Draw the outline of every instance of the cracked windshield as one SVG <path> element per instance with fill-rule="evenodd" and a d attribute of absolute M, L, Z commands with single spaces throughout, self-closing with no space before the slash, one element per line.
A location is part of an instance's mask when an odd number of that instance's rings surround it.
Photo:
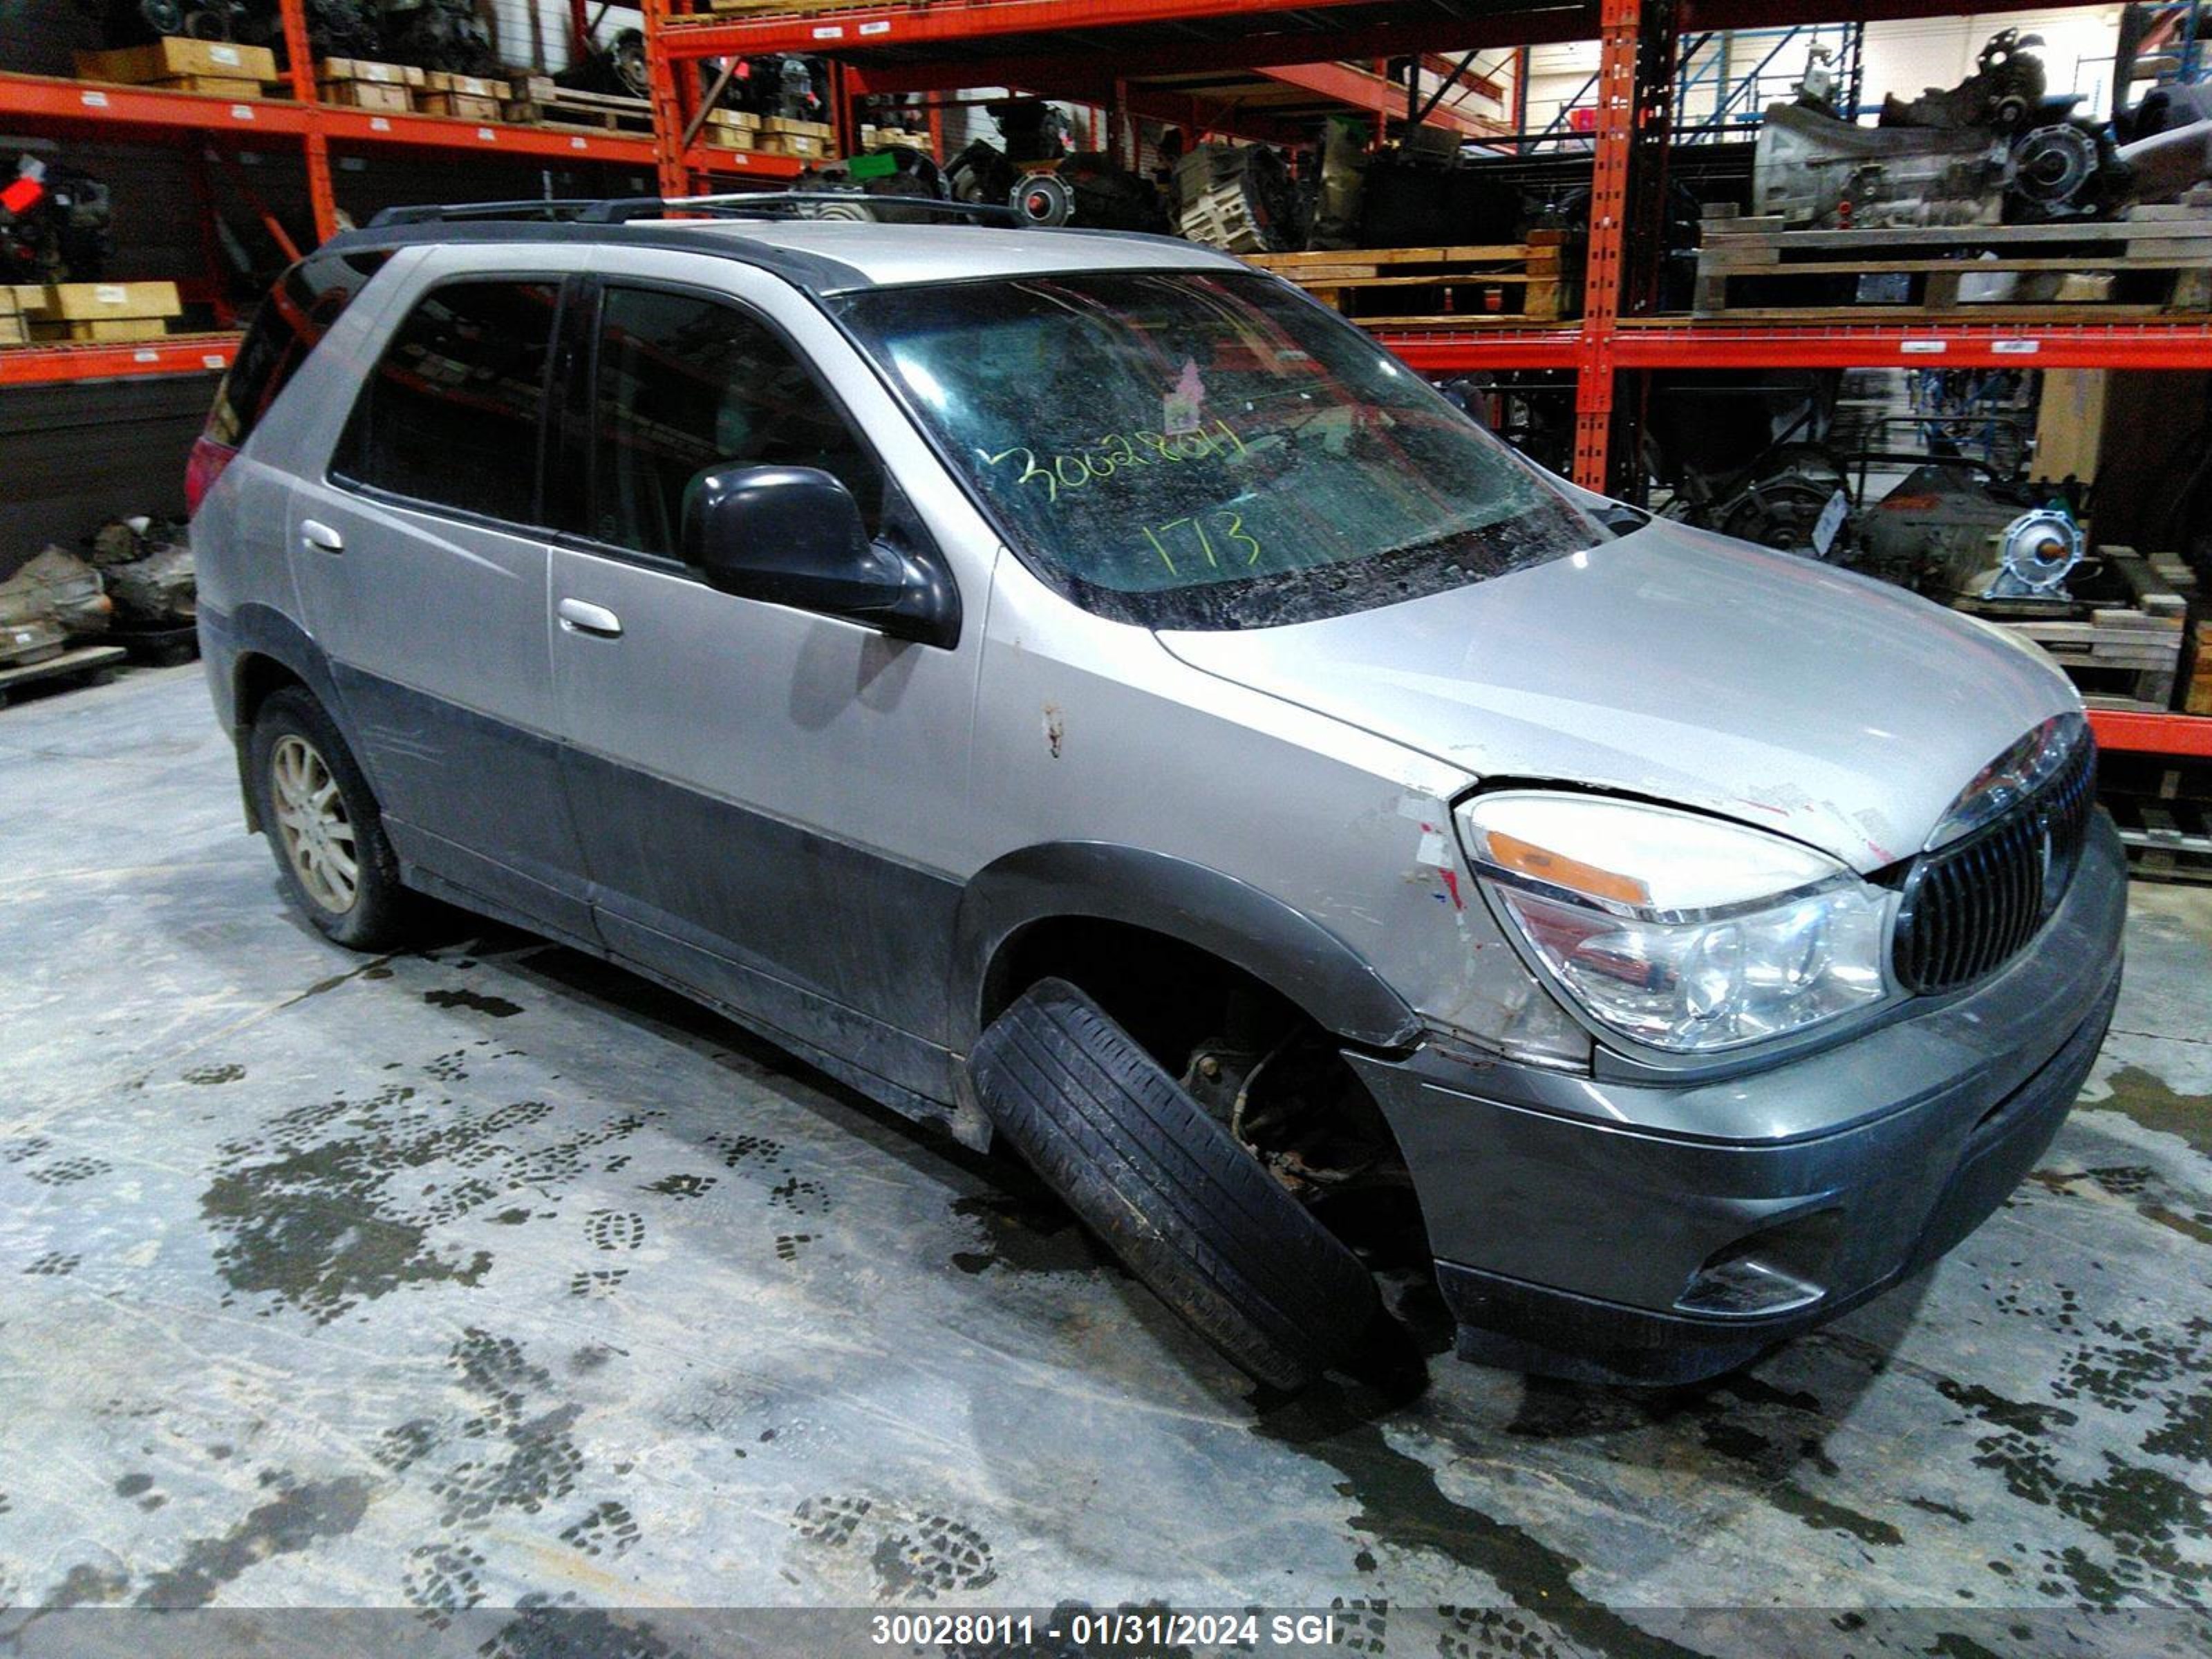
<path fill-rule="evenodd" d="M 1108 615 L 1167 626 L 1237 627 L 1331 614 L 1468 584 L 1590 545 L 1598 536 L 1560 494 L 1365 337 L 1266 276 L 1185 272 L 1065 276 L 872 291 L 846 301 L 846 316 L 902 386 L 1027 559 Z"/>

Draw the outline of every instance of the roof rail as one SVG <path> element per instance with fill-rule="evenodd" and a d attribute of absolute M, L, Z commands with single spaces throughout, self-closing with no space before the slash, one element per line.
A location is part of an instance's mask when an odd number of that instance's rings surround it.
<path fill-rule="evenodd" d="M 1026 227 L 1035 223 L 1011 207 L 947 200 L 927 196 L 879 194 L 854 191 L 793 191 L 770 192 L 751 191 L 681 198 L 643 197 L 611 199 L 591 204 L 575 216 L 580 223 L 618 223 L 676 214 L 696 214 L 707 216 L 769 218 L 806 217 L 805 208 L 825 205 L 925 210 L 979 222 Z"/>
<path fill-rule="evenodd" d="M 596 198 L 550 198 L 388 207 L 377 212 L 364 228 L 375 228 L 456 221 L 516 218 L 573 222 L 602 204 Z"/>

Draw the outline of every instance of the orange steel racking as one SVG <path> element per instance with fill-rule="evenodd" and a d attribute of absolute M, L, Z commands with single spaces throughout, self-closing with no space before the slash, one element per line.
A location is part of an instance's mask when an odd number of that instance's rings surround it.
<path fill-rule="evenodd" d="M 1145 80 L 1234 70 L 1314 90 L 1380 117 L 1393 88 L 1379 72 L 1382 59 L 1593 39 L 1601 47 L 1583 317 L 1575 325 L 1382 333 L 1412 366 L 1433 374 L 1510 368 L 1573 370 L 1577 377 L 1576 478 L 1602 489 L 1625 454 L 1615 391 L 1621 374 L 1659 368 L 1909 366 L 2212 369 L 2212 320 L 2131 319 L 2124 322 L 1738 325 L 1651 317 L 1646 305 L 1655 240 L 1640 233 L 1664 170 L 1674 42 L 1683 31 L 1949 15 L 1956 0 L 1518 0 L 1480 11 L 1441 0 L 900 0 L 770 14 L 693 15 L 694 0 L 642 0 L 653 122 L 652 135 L 591 134 L 325 106 L 316 100 L 301 0 L 280 0 L 293 97 L 242 100 L 0 73 L 0 113 L 63 133 L 90 130 L 190 144 L 218 134 L 243 144 L 301 150 L 319 236 L 335 228 L 331 145 L 409 145 L 456 152 L 652 165 L 665 195 L 795 177 L 804 162 L 685 143 L 697 111 L 700 60 L 795 51 L 830 60 L 834 124 L 849 143 L 860 95 L 1005 86 L 1106 109 L 1111 142 L 1127 144 L 1131 115 L 1263 138 L 1279 137 L 1265 116 Z M 203 371 L 227 363 L 237 336 L 210 333 L 131 345 L 27 347 L 0 350 L 0 385 Z M 2108 747 L 2212 757 L 2212 719 L 2099 712 L 2094 722 Z"/>

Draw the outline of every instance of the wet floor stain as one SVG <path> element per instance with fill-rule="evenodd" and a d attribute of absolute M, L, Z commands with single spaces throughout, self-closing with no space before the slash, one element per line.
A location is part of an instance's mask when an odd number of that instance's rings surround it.
<path fill-rule="evenodd" d="M 2115 1067 L 2106 1079 L 2110 1092 L 2108 1098 L 2084 1103 L 2087 1109 L 2119 1111 L 2143 1127 L 2180 1137 L 2199 1153 L 2212 1154 L 2212 1097 L 2179 1093 L 2159 1076 L 2139 1066 L 2124 1065 Z"/>
<path fill-rule="evenodd" d="M 953 1214 L 979 1225 L 982 1248 L 953 1252 L 951 1264 L 965 1273 L 981 1274 L 994 1267 L 1012 1273 L 1054 1273 L 1091 1269 L 1119 1261 L 1092 1244 L 1071 1212 L 1040 1185 L 1032 1189 L 1025 1183 L 958 1199 L 949 1206 Z"/>
<path fill-rule="evenodd" d="M 460 1008 L 483 1014 L 488 1018 L 504 1018 L 519 1015 L 524 1012 L 521 1006 L 502 997 L 482 994 L 466 989 L 441 989 L 422 992 L 422 1001 L 431 1006 L 447 1009 Z"/>
<path fill-rule="evenodd" d="M 553 1109 L 543 1101 L 520 1101 L 488 1108 L 420 1093 L 413 1085 L 395 1081 L 360 1099 L 342 1096 L 275 1115 L 253 1133 L 220 1145 L 216 1175 L 200 1197 L 200 1213 L 218 1241 L 214 1259 L 231 1295 L 270 1298 L 264 1309 L 295 1307 L 323 1323 L 405 1287 L 478 1286 L 494 1262 L 491 1251 L 439 1242 L 432 1234 L 446 1224 L 512 1207 L 515 1195 L 554 1201 L 586 1171 L 586 1153 L 633 1135 L 652 1120 L 652 1113 L 617 1112 L 586 1127 L 545 1134 L 541 1127 Z"/>
<path fill-rule="evenodd" d="M 1696 1651 L 1639 1627 L 1620 1613 L 1590 1599 L 1574 1584 L 1583 1563 L 1513 1522 L 1504 1522 L 1444 1495 L 1433 1467 L 1393 1447 L 1380 1426 L 1331 1382 L 1264 1412 L 1252 1431 L 1336 1470 L 1343 1478 L 1336 1489 L 1355 1506 L 1347 1522 L 1355 1532 L 1401 1550 L 1429 1553 L 1487 1576 L 1512 1602 L 1549 1628 L 1546 1633 L 1605 1654 L 1636 1655 L 1641 1659 L 1705 1659 Z"/>
<path fill-rule="evenodd" d="M 307 1551 L 325 1540 L 353 1532 L 368 1510 L 372 1490 L 367 1481 L 353 1476 L 293 1485 L 289 1475 L 278 1475 L 269 1482 L 281 1488 L 280 1495 L 260 1505 L 219 1537 L 191 1540 L 176 1565 L 154 1575 L 135 1600 L 137 1606 L 153 1608 L 186 1608 L 210 1606 L 222 1589 L 270 1557 Z"/>

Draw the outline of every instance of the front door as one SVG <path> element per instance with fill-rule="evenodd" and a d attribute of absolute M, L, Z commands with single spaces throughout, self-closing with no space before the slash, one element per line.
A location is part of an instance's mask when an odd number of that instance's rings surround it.
<path fill-rule="evenodd" d="M 711 468 L 751 463 L 820 466 L 851 488 L 872 530 L 935 557 L 921 521 L 808 360 L 852 350 L 811 308 L 773 278 L 731 268 L 732 295 L 609 278 L 602 292 L 577 428 L 590 484 L 580 530 L 553 552 L 555 683 L 570 794 L 605 939 L 614 950 L 707 993 L 816 1054 L 842 1058 L 899 1087 L 943 1098 L 945 978 L 958 884 L 945 863 L 964 794 L 977 629 L 953 649 L 890 640 L 868 626 L 716 592 L 684 562 L 678 538 L 686 492 Z M 899 419 L 877 388 L 872 419 Z"/>
<path fill-rule="evenodd" d="M 289 550 L 309 627 L 326 654 L 396 848 L 408 863 L 465 890 L 465 897 L 575 939 L 592 939 L 577 842 L 560 775 L 548 650 L 550 547 L 539 500 L 550 368 L 563 283 L 559 274 L 441 277 L 434 257 L 347 420 L 325 476 L 293 487 Z"/>

